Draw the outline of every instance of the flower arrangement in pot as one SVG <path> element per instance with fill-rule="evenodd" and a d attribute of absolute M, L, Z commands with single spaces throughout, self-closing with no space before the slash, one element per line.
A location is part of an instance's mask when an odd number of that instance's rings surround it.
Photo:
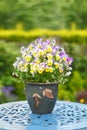
<path fill-rule="evenodd" d="M 16 58 L 16 60 L 13 65 L 15 69 L 15 75 L 25 83 L 26 96 L 30 107 L 32 111 L 32 113 L 40 114 L 44 114 L 51 113 L 53 109 L 57 98 L 58 90 L 58 85 L 59 83 L 63 83 L 66 81 L 66 77 L 70 75 L 71 73 L 72 68 L 71 66 L 73 59 L 66 54 L 65 50 L 57 44 L 55 40 L 48 40 L 48 39 L 44 41 L 41 39 L 37 39 L 32 43 L 27 46 L 29 47 L 21 47 L 21 56 Z"/>

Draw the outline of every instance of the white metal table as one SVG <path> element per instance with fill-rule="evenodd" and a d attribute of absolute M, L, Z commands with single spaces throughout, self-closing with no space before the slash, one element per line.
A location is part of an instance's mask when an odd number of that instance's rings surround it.
<path fill-rule="evenodd" d="M 61 101 L 57 101 L 54 108 L 53 112 L 50 114 L 46 114 L 40 115 L 36 114 L 32 114 L 28 104 L 27 101 L 16 101 L 18 102 L 14 102 L 3 104 L 0 105 L 0 130 L 37 130 L 35 129 L 40 130 L 87 130 L 87 105 L 83 105 L 83 104 L 69 102 Z"/>

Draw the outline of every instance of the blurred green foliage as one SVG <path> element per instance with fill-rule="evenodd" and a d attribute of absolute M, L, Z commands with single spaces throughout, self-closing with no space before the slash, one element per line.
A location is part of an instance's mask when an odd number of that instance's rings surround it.
<path fill-rule="evenodd" d="M 9 29 L 15 28 L 16 24 L 20 23 L 21 22 L 26 30 L 32 29 L 35 28 L 42 28 L 57 29 L 70 28 L 72 23 L 75 23 L 78 29 L 79 28 L 87 28 L 87 0 L 51 0 L 36 0 L 38 1 L 32 0 L 0 0 L 0 28 L 6 28 L 4 29 L 11 28 Z"/>
<path fill-rule="evenodd" d="M 74 58 L 73 67 L 73 72 L 70 78 L 69 77 L 69 82 L 68 82 L 64 85 L 60 85 L 59 88 L 59 99 L 70 101 L 77 101 L 77 96 L 79 92 L 83 92 L 83 91 L 87 92 L 87 66 L 86 68 L 87 64 L 87 45 L 85 44 L 81 44 L 81 45 L 78 43 L 71 43 L 73 44 L 67 43 L 63 43 L 63 45 L 65 49 L 66 51 L 67 49 L 67 53 L 68 53 Z M 84 94 L 83 97 L 84 99 Z"/>
<path fill-rule="evenodd" d="M 12 76 L 13 70 L 13 62 L 14 62 L 16 57 L 19 53 L 19 45 L 15 43 L 9 43 L 9 44 L 4 42 L 3 40 L 1 43 L 0 41 L 0 103 L 5 102 L 16 100 L 20 100 L 20 97 L 22 100 L 24 96 L 25 99 L 24 94 L 24 89 L 23 91 L 24 87 L 23 84 L 18 82 L 18 80 Z M 13 92 L 9 92 L 11 91 L 7 89 L 10 87 L 11 87 L 15 90 Z M 4 91 L 4 93 L 2 89 L 5 87 L 7 88 Z"/>
<path fill-rule="evenodd" d="M 17 100 L 21 100 L 26 99 L 25 97 L 24 84 L 23 84 L 16 79 L 16 78 L 12 76 L 13 69 L 13 65 L 12 64 L 14 63 L 15 59 L 19 54 L 20 47 L 21 45 L 17 43 L 6 42 L 4 41 L 0 41 L 0 103 L 5 102 Z M 61 47 L 62 45 L 70 56 L 74 58 L 73 67 L 73 72 L 71 76 L 69 77 L 69 81 L 64 85 L 59 85 L 58 99 L 59 98 L 61 100 L 73 101 L 77 101 L 76 97 L 79 91 L 87 91 L 87 54 L 86 47 L 87 49 L 87 44 L 83 44 L 79 45 L 77 42 L 77 44 L 73 43 L 72 44 L 68 43 L 61 43 Z M 15 89 L 13 91 L 9 92 L 9 97 L 6 93 L 8 90 L 10 85 L 12 87 Z M 4 92 L 2 91 L 3 87 L 5 87 L 7 88 L 6 92 Z"/>

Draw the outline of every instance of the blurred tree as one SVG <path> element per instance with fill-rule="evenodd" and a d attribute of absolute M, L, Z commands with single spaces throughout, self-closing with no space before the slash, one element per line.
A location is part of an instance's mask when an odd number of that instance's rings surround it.
<path fill-rule="evenodd" d="M 87 16 L 86 18 L 87 10 L 87 0 L 61 0 L 40 0 L 36 1 L 34 0 L 0 0 L 0 27 L 3 28 L 15 28 L 15 26 L 16 24 L 22 22 L 25 28 L 25 29 L 42 28 L 59 29 L 66 28 L 70 28 L 72 22 L 76 23 L 77 27 L 80 28 L 86 28 L 87 26 Z"/>
<path fill-rule="evenodd" d="M 87 21 L 86 23 L 87 19 L 87 15 L 86 17 L 87 13 L 87 0 L 64 0 L 66 1 L 64 5 L 61 7 L 63 7 L 63 11 L 65 15 L 66 22 L 66 26 L 69 28 L 73 22 L 74 23 L 77 25 L 77 28 L 83 28 L 81 29 L 86 28 L 87 28 Z"/>
<path fill-rule="evenodd" d="M 16 15 L 15 11 L 17 6 L 17 0 L 7 0 L 9 1 L 4 0 L 0 0 L 0 27 L 3 28 L 13 28 L 15 25 L 17 21 L 16 20 Z"/>

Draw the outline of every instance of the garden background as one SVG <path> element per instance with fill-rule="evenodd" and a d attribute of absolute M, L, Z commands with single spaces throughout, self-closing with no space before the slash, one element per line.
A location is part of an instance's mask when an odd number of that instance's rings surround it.
<path fill-rule="evenodd" d="M 0 103 L 8 102 L 11 101 L 22 100 L 26 99 L 25 95 L 24 86 L 21 82 L 19 82 L 16 78 L 12 76 L 13 70 L 13 64 L 15 60 L 15 58 L 19 55 L 19 51 L 21 46 L 26 46 L 31 42 L 37 38 L 41 37 L 44 39 L 48 38 L 50 39 L 55 38 L 61 46 L 63 46 L 69 55 L 74 58 L 73 67 L 73 72 L 69 79 L 69 81 L 64 85 L 59 85 L 58 99 L 62 100 L 79 102 L 83 103 L 87 103 L 87 0 L 36 0 L 38 1 L 32 0 L 0 0 Z"/>

